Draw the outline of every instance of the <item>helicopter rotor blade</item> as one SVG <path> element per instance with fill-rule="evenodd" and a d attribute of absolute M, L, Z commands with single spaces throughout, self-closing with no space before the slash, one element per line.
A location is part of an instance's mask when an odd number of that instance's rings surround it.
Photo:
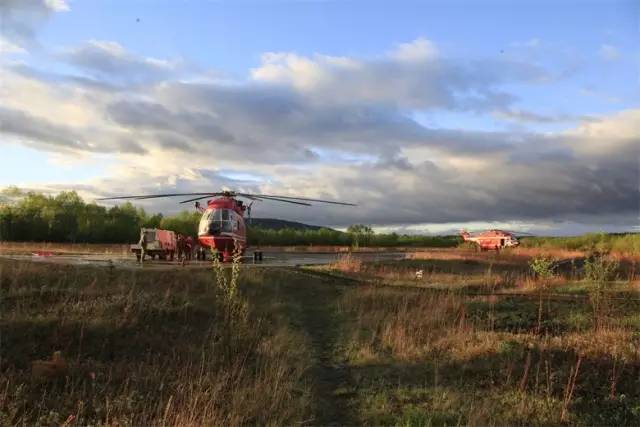
<path fill-rule="evenodd" d="M 277 201 L 294 204 L 306 206 L 313 206 L 309 203 L 301 202 L 302 201 L 287 200 L 273 197 L 269 197 L 253 195 L 256 199 L 270 200 Z"/>
<path fill-rule="evenodd" d="M 240 195 L 259 197 L 269 198 L 276 199 L 283 199 L 303 201 L 310 202 L 315 202 L 333 204 L 351 206 L 357 206 L 356 204 L 334 201 L 320 199 L 316 199 L 300 197 L 282 196 L 277 195 L 255 194 L 237 193 Z"/>
<path fill-rule="evenodd" d="M 203 197 L 203 198 L 210 197 L 214 197 L 219 195 L 222 193 L 197 193 L 193 194 L 182 194 L 160 195 L 151 195 L 137 198 L 136 200 L 144 200 L 160 198 L 169 197 L 175 197 L 189 195 L 199 195 Z"/>
<path fill-rule="evenodd" d="M 142 195 L 127 195 L 101 198 L 95 199 L 99 201 L 116 200 L 145 200 L 169 197 L 192 196 L 199 196 L 187 200 L 181 201 L 181 204 L 218 196 L 239 197 L 244 197 L 255 201 L 270 200 L 306 206 L 312 206 L 311 202 L 323 203 L 348 206 L 356 206 L 356 204 L 336 201 L 298 197 L 270 195 L 263 194 L 237 193 L 233 191 L 223 191 L 221 192 L 205 192 L 183 193 L 173 193 Z"/>
<path fill-rule="evenodd" d="M 186 200 L 178 202 L 181 204 L 183 204 L 191 202 L 200 200 L 205 199 L 212 197 L 215 197 L 215 195 L 205 195 L 207 196 L 203 196 Z"/>
<path fill-rule="evenodd" d="M 534 234 L 526 232 L 510 230 L 504 230 L 515 235 L 528 236 L 535 236 Z"/>
<path fill-rule="evenodd" d="M 221 193 L 208 193 L 201 192 L 197 193 L 174 193 L 166 194 L 144 195 L 138 195 L 118 196 L 102 198 L 95 199 L 100 201 L 111 200 L 124 200 L 129 199 L 138 200 L 142 200 L 154 198 L 172 197 L 181 196 L 193 196 L 197 195 L 206 197 L 211 196 L 215 196 Z"/>
<path fill-rule="evenodd" d="M 246 194 L 238 194 L 238 196 L 247 198 L 253 201 L 257 201 L 261 202 L 262 200 L 250 195 Z"/>

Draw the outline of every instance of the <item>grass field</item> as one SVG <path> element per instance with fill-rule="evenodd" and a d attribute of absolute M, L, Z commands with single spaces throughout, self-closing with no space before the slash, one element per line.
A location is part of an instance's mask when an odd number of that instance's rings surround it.
<path fill-rule="evenodd" d="M 640 421 L 640 291 L 633 260 L 621 260 L 606 281 L 597 284 L 584 259 L 561 260 L 551 276 L 532 275 L 529 256 L 453 253 L 448 256 L 425 252 L 420 258 L 367 264 L 345 256 L 333 265 L 309 269 L 264 268 L 240 269 L 238 293 L 214 271 L 130 271 L 106 268 L 48 265 L 0 260 L 1 311 L 0 425 L 418 425 L 638 425 Z M 62 363 L 47 362 L 55 351 L 61 351 Z M 232 276 L 231 268 L 221 274 Z"/>
<path fill-rule="evenodd" d="M 353 262 L 348 257 L 320 271 L 370 283 L 370 287 L 349 289 L 341 303 L 341 308 L 352 320 L 345 343 L 353 374 L 356 408 L 364 424 L 421 425 L 554 425 L 567 423 L 574 425 L 637 425 L 640 420 L 640 295 L 634 265 L 620 264 L 603 292 L 598 309 L 594 309 L 594 284 L 584 279 L 584 261 L 558 265 L 556 274 L 541 288 L 541 279 L 534 277 L 526 264 L 510 255 L 480 254 L 473 259 L 417 259 L 371 264 Z M 423 271 L 423 279 L 416 279 L 417 270 Z"/>

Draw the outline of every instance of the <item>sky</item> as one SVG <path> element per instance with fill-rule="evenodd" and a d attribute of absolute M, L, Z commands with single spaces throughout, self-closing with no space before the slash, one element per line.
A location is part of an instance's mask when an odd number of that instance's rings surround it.
<path fill-rule="evenodd" d="M 0 0 L 0 187 L 15 186 L 52 193 L 73 189 L 87 200 L 114 195 L 232 190 L 281 195 L 332 199 L 358 203 L 356 208 L 335 206 L 298 207 L 263 201 L 253 208 L 253 216 L 274 217 L 336 227 L 365 222 L 378 230 L 414 233 L 444 233 L 461 228 L 478 229 L 496 227 L 547 234 L 637 230 L 640 223 L 640 49 L 640 1 L 312 1 L 260 1 L 130 0 L 124 1 Z M 140 204 L 150 211 L 171 214 L 185 208 L 174 200 L 154 200 Z"/>

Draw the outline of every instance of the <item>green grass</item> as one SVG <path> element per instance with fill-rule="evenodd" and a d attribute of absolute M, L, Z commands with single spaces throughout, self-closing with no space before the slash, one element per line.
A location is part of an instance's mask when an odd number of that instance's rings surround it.
<path fill-rule="evenodd" d="M 615 234 L 603 233 L 588 233 L 580 236 L 568 237 L 525 237 L 520 240 L 523 247 L 546 248 L 591 251 L 612 251 L 620 253 L 633 254 L 640 254 L 640 233 Z"/>

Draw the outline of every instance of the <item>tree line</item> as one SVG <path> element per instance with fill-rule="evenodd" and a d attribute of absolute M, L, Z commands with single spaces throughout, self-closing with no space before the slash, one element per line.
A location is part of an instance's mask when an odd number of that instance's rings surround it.
<path fill-rule="evenodd" d="M 13 241 L 36 241 L 90 243 L 124 243 L 138 240 L 140 227 L 160 227 L 163 219 L 161 214 L 151 215 L 129 203 L 108 208 L 92 203 L 86 203 L 74 192 L 62 192 L 54 197 L 34 192 L 24 193 L 17 189 L 10 189 L 2 192 L 3 199 L 0 203 L 0 240 Z"/>
<path fill-rule="evenodd" d="M 108 208 L 94 203 L 86 203 L 74 192 L 62 192 L 55 196 L 50 196 L 35 192 L 23 192 L 15 187 L 0 191 L 0 241 L 34 241 L 88 243 L 131 243 L 138 240 L 141 227 L 166 229 L 195 237 L 201 214 L 195 211 L 184 211 L 175 215 L 149 214 L 142 208 L 126 203 Z M 252 245 L 335 245 L 358 246 L 428 246 L 439 247 L 456 246 L 460 240 L 454 236 L 431 236 L 390 234 L 375 234 L 370 226 L 362 225 L 353 225 L 344 232 L 328 228 L 314 229 L 295 229 L 287 228 L 276 230 L 253 226 L 248 222 L 248 239 Z"/>

